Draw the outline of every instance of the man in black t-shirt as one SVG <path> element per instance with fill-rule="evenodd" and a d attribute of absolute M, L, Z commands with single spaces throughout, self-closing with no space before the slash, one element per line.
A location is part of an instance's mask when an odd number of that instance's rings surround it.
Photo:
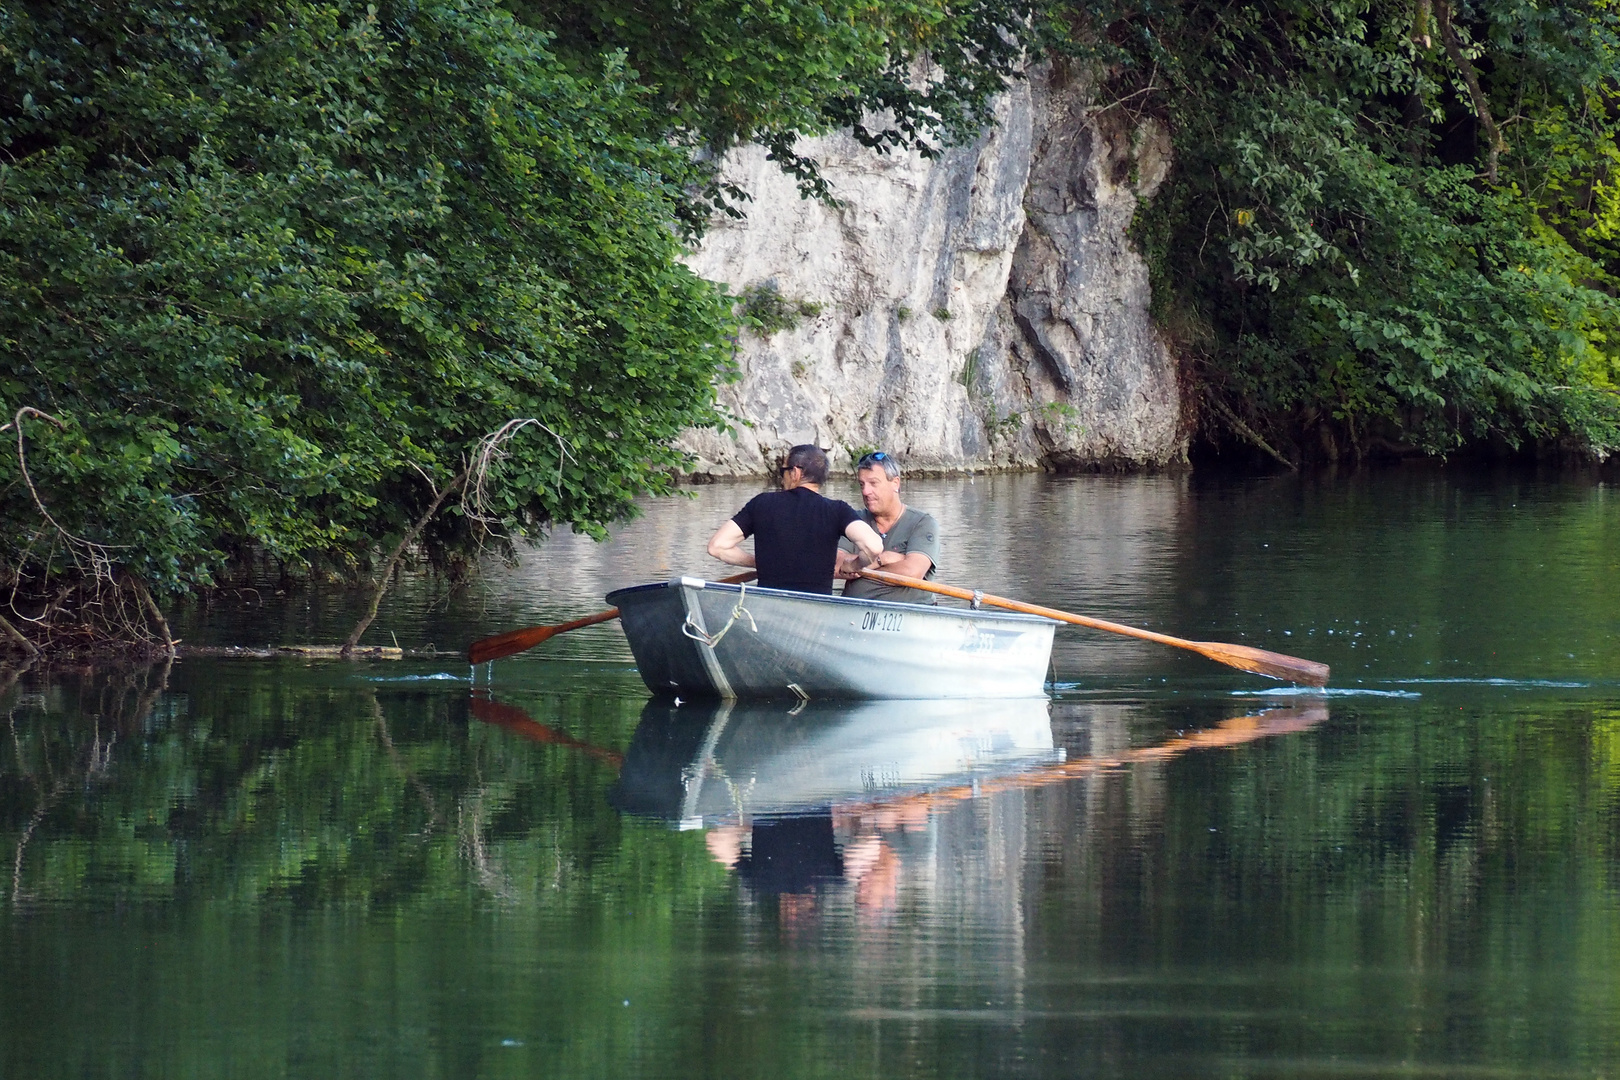
<path fill-rule="evenodd" d="M 847 537 L 864 557 L 864 566 L 875 565 L 884 548 L 881 538 L 847 503 L 822 497 L 819 490 L 829 471 L 826 453 L 811 444 L 791 447 L 782 469 L 782 490 L 758 495 L 715 533 L 708 545 L 709 554 L 731 565 L 758 568 L 760 586 L 831 595 L 839 538 Z M 755 552 L 750 553 L 740 546 L 748 536 L 755 536 Z"/>

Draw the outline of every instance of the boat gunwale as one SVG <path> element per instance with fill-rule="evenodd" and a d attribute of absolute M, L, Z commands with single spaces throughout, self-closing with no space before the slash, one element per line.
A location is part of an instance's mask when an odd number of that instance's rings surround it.
<path fill-rule="evenodd" d="M 1040 616 L 998 609 L 948 607 L 940 605 L 842 596 L 837 594 L 812 593 L 708 580 L 677 577 L 667 581 L 628 586 L 607 593 L 604 600 L 614 606 L 620 606 L 614 598 L 626 594 L 687 587 L 742 593 L 745 588 L 749 594 L 818 602 L 841 606 L 879 607 L 909 612 L 925 611 L 954 616 L 967 616 L 1016 623 L 1048 624 L 1055 627 L 1065 625 L 1059 621 Z"/>

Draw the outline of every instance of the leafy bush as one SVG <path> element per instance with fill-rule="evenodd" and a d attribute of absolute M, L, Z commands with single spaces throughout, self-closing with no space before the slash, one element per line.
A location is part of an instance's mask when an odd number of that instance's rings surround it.
<path fill-rule="evenodd" d="M 1620 226 L 1612 191 L 1618 122 L 1616 8 L 1607 0 L 1539 7 L 1520 0 L 1484 0 L 1472 4 L 1270 0 L 1233 7 L 1188 1 L 1142 9 L 1084 4 L 1085 24 L 1095 31 L 1085 55 L 1119 64 L 1109 93 L 1137 108 L 1157 109 L 1174 127 L 1178 156 L 1174 177 L 1136 224 L 1153 265 L 1156 306 L 1193 358 L 1214 427 L 1282 446 L 1295 461 L 1313 441 L 1360 456 L 1375 442 L 1443 454 L 1476 439 L 1563 441 L 1600 456 L 1620 447 L 1617 281 Z"/>
<path fill-rule="evenodd" d="M 497 531 L 565 523 L 597 533 L 644 491 L 667 491 L 677 431 L 714 421 L 711 378 L 725 366 L 731 321 L 723 296 L 681 266 L 673 221 L 685 155 L 643 133 L 655 126 L 621 69 L 591 79 L 561 70 L 540 36 L 483 0 L 90 2 L 50 4 L 0 3 L 0 391 L 6 414 L 31 405 L 60 423 L 24 417 L 27 471 L 58 529 L 42 517 L 11 453 L 0 460 L 0 553 L 9 587 L 92 570 L 64 532 L 104 546 L 114 565 L 173 593 L 207 585 L 236 558 L 262 550 L 290 567 L 356 572 L 466 478 L 481 437 L 520 417 L 537 420 L 508 441 L 479 505 Z M 423 539 L 437 564 L 453 563 L 483 541 L 467 516 L 452 512 L 430 521 Z"/>

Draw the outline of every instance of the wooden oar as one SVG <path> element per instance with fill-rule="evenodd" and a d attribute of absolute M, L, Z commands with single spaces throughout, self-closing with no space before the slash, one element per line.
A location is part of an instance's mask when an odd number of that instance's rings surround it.
<path fill-rule="evenodd" d="M 613 620 L 621 614 L 616 607 L 592 615 L 560 624 L 523 628 L 473 642 L 467 652 L 468 661 L 475 665 L 506 657 L 532 648 L 555 635 Z M 747 572 L 722 579 L 718 583 L 742 583 L 757 577 L 755 570 Z"/>
<path fill-rule="evenodd" d="M 1224 643 L 1187 640 L 1147 630 L 990 595 L 877 570 L 865 570 L 861 576 L 883 584 L 922 590 L 1020 612 L 1190 650 L 1222 664 L 1279 679 L 1312 686 L 1325 686 L 1329 676 L 1329 665 L 1251 647 Z"/>

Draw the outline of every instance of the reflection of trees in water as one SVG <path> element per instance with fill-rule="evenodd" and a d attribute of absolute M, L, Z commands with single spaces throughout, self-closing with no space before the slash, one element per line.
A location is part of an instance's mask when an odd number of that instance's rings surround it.
<path fill-rule="evenodd" d="M 537 696 L 504 726 L 472 722 L 460 695 L 298 681 L 285 666 L 185 664 L 166 679 L 161 669 L 61 676 L 42 688 L 8 687 L 8 751 L 0 765 L 0 841 L 11 856 L 11 901 L 221 898 L 252 902 L 468 903 L 487 898 L 530 908 L 652 902 L 673 921 L 684 904 L 739 905 L 809 940 L 856 933 L 864 945 L 856 966 L 921 965 L 957 947 L 942 928 L 968 929 L 1012 976 L 1033 949 L 1061 948 L 1107 958 L 1141 948 L 1157 934 L 1187 937 L 1205 948 L 1297 949 L 1300 933 L 1347 962 L 1372 944 L 1440 964 L 1449 948 L 1524 950 L 1534 933 L 1553 933 L 1584 966 L 1616 960 L 1616 945 L 1589 912 L 1597 897 L 1612 896 L 1620 789 L 1620 709 L 1569 702 L 1461 725 L 1440 706 L 1403 704 L 1399 713 L 1349 709 L 1305 738 L 1276 738 L 1317 722 L 1312 710 L 1272 711 L 1211 723 L 1157 704 L 1061 703 L 1058 729 L 1069 760 L 1012 776 L 829 807 L 792 845 L 786 829 L 762 846 L 759 822 L 735 822 L 701 836 L 622 816 L 603 801 L 640 703 Z M 1379 896 L 1380 925 L 1357 927 L 1331 912 L 1353 910 Z M 797 876 L 782 858 L 796 845 L 815 849 L 813 872 Z M 1568 918 L 1524 899 L 1540 889 Z M 737 867 L 744 887 L 728 886 L 724 866 Z"/>
<path fill-rule="evenodd" d="M 3 699 L 9 703 L 9 761 L 0 762 L 0 837 L 11 839 L 13 879 L 8 894 L 42 901 L 201 898 L 308 903 L 336 900 L 383 902 L 493 896 L 509 902 L 559 902 L 565 873 L 608 878 L 623 861 L 616 815 L 596 813 L 612 768 L 560 746 L 541 751 L 481 723 L 468 726 L 465 702 L 457 696 L 334 686 L 295 665 L 219 665 L 202 662 L 179 667 L 166 696 L 163 669 L 57 674 L 43 691 L 19 693 L 14 672 Z M 561 720 L 579 730 L 606 727 L 604 742 L 622 738 L 629 706 L 565 701 Z"/>
<path fill-rule="evenodd" d="M 29 844 L 49 812 L 66 792 L 76 786 L 88 797 L 94 786 L 107 778 L 111 766 L 113 750 L 121 734 L 138 729 L 165 688 L 172 662 L 155 668 L 123 668 L 94 688 L 92 699 L 79 702 L 79 712 L 88 714 L 89 728 L 87 735 L 80 726 L 52 738 L 49 732 L 28 727 L 26 736 L 19 731 L 18 712 L 43 709 L 44 694 L 22 694 L 8 702 L 8 725 L 16 778 L 35 792 L 34 807 L 21 827 L 14 851 L 10 897 L 14 904 L 29 898 L 22 890 L 23 865 Z M 0 669 L 0 702 L 8 699 L 29 667 Z"/>

